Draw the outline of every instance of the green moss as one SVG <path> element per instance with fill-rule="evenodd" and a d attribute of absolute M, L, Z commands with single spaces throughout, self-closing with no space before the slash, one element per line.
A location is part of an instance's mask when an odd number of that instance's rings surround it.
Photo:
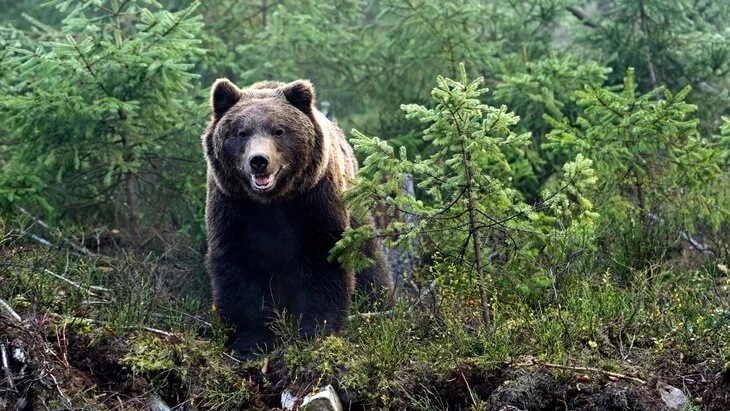
<path fill-rule="evenodd" d="M 140 334 L 134 340 L 129 353 L 120 360 L 120 363 L 129 368 L 135 374 L 141 374 L 154 373 L 164 371 L 172 371 L 179 374 L 186 372 L 180 369 L 176 360 L 176 351 L 173 346 L 168 343 L 162 342 L 160 338 L 147 334 Z"/>
<path fill-rule="evenodd" d="M 171 382 L 177 385 L 176 392 L 170 394 L 177 396 L 184 395 L 193 403 L 202 408 L 216 409 L 225 405 L 234 409 L 251 407 L 252 396 L 249 382 L 241 368 L 235 367 L 233 362 L 224 359 L 219 346 L 212 342 L 199 340 L 193 335 L 185 335 L 180 339 L 164 339 L 148 333 L 139 333 L 134 338 L 129 353 L 119 361 L 135 374 L 144 376 L 153 386 L 164 391 Z"/>

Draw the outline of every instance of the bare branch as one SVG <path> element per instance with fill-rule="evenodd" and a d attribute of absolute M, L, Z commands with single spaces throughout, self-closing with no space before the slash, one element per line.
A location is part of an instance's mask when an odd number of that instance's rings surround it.
<path fill-rule="evenodd" d="M 531 365 L 541 366 L 578 372 L 587 372 L 598 373 L 606 375 L 610 377 L 631 381 L 637 383 L 641 385 L 645 385 L 646 381 L 639 378 L 623 374 L 602 370 L 597 368 L 585 367 L 578 367 L 570 366 L 548 363 L 542 363 L 538 362 Z"/>
<path fill-rule="evenodd" d="M 137 327 L 131 326 L 129 327 L 121 327 L 121 329 L 126 330 L 135 330 L 139 329 L 143 330 L 164 336 L 169 338 L 174 337 L 179 337 L 174 333 L 154 328 L 145 326 Z M 72 321 L 80 321 L 87 322 L 92 324 L 107 325 L 106 322 L 88 318 L 77 317 L 69 316 L 65 316 L 64 319 Z"/>
<path fill-rule="evenodd" d="M 55 273 L 49 270 L 44 268 L 43 271 L 48 274 L 69 284 L 74 287 L 87 293 L 91 296 L 96 297 L 102 300 L 106 300 L 103 297 L 91 291 L 90 287 L 84 287 L 77 283 L 65 277 Z M 108 292 L 109 290 L 105 288 L 96 286 L 94 288 L 100 291 Z"/>
<path fill-rule="evenodd" d="M 65 238 L 61 238 L 62 241 L 78 252 L 84 255 L 89 256 L 94 256 L 96 255 L 85 247 L 80 246 Z M 25 215 L 29 217 L 37 224 L 49 231 L 52 230 L 50 226 L 42 220 L 34 216 L 29 212 L 22 207 L 18 207 L 18 210 Z M 30 233 L 25 231 L 21 231 L 22 234 L 29 236 L 42 244 L 50 247 L 52 245 L 49 241 Z"/>
<path fill-rule="evenodd" d="M 570 7 L 565 8 L 583 24 L 588 27 L 593 28 L 598 28 L 598 25 L 596 23 L 589 20 L 589 17 L 586 12 L 580 9 L 574 7 L 568 6 Z"/>
<path fill-rule="evenodd" d="M 14 388 L 14 384 L 11 372 L 9 367 L 9 363 L 8 358 L 6 347 L 4 343 L 0 343 L 0 353 L 2 360 L 2 367 L 4 372 L 5 378 L 10 388 Z"/>
<path fill-rule="evenodd" d="M 14 319 L 19 322 L 22 322 L 22 318 L 14 311 L 12 307 L 1 298 L 0 299 L 0 306 L 2 306 L 8 313 Z"/>

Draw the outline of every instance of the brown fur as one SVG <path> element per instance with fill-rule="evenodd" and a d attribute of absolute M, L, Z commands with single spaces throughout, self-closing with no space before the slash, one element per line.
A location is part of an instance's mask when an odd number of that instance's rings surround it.
<path fill-rule="evenodd" d="M 315 91 L 308 81 L 298 80 L 291 83 L 261 82 L 242 90 L 226 79 L 219 79 L 213 86 L 211 96 L 212 120 L 203 137 L 203 145 L 208 166 L 208 194 L 206 212 L 208 239 L 208 267 L 212 278 L 215 303 L 221 315 L 237 328 L 230 341 L 242 355 L 258 344 L 270 346 L 273 336 L 266 325 L 275 317 L 275 313 L 285 310 L 299 318 L 302 335 L 313 335 L 317 327 L 328 332 L 338 331 L 345 325 L 350 299 L 355 287 L 355 277 L 327 259 L 328 252 L 350 224 L 350 217 L 341 199 L 349 179 L 355 176 L 357 166 L 352 149 L 340 129 L 314 107 Z M 392 281 L 374 243 L 365 247 L 369 257 L 377 261 L 376 266 L 357 274 L 357 290 L 376 298 L 391 295 Z"/>

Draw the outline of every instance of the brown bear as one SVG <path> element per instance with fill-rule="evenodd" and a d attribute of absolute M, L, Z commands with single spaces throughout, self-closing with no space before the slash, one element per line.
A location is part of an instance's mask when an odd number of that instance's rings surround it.
<path fill-rule="evenodd" d="M 366 244 L 365 254 L 377 263 L 355 275 L 342 269 L 339 264 L 328 261 L 329 252 L 348 226 L 353 225 L 341 197 L 349 179 L 355 176 L 357 165 L 352 149 L 340 129 L 315 108 L 315 90 L 309 81 L 299 80 L 286 84 L 278 82 L 263 82 L 241 89 L 225 78 L 214 82 L 211 93 L 212 119 L 202 138 L 207 167 L 207 193 L 206 216 L 208 249 L 207 267 L 211 276 L 215 308 L 234 328 L 228 340 L 238 356 L 247 357 L 255 347 L 270 349 L 275 339 L 269 324 L 285 311 L 297 322 L 302 336 L 338 332 L 346 323 L 350 301 L 355 290 L 373 300 L 390 298 L 393 291 L 392 280 L 375 243 Z"/>

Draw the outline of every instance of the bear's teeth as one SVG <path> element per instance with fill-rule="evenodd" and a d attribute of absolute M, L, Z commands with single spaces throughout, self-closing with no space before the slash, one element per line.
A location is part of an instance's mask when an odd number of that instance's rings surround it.
<path fill-rule="evenodd" d="M 266 188 L 271 185 L 272 180 L 273 180 L 272 176 L 262 176 L 264 177 L 258 176 L 254 176 L 254 182 L 257 188 Z"/>

